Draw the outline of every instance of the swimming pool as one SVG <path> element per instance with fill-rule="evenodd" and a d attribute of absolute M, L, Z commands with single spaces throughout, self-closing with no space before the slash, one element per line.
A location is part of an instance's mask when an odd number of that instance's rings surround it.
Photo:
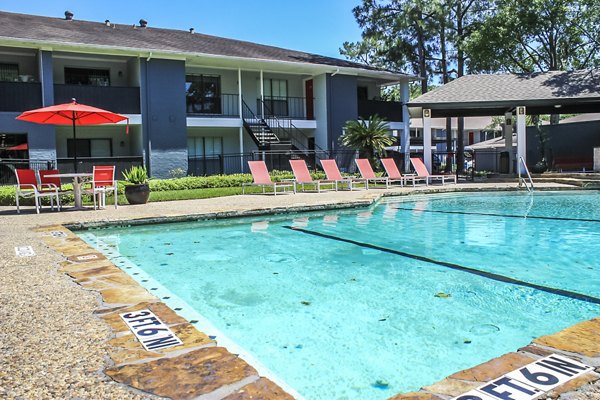
<path fill-rule="evenodd" d="M 385 399 L 397 393 L 412 390 L 525 345 L 535 338 L 600 314 L 600 258 L 596 249 L 600 234 L 600 196 L 598 192 L 525 194 L 519 193 L 454 194 L 386 199 L 372 208 L 317 213 L 106 229 L 79 232 L 82 238 L 99 249 L 157 295 L 187 318 L 200 320 L 196 327 L 216 333 L 219 343 L 233 343 L 307 399 Z"/>

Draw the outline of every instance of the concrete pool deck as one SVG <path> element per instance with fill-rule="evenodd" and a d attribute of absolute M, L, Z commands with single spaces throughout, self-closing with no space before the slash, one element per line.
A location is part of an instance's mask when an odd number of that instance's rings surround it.
<path fill-rule="evenodd" d="M 31 207 L 18 216 L 13 207 L 0 207 L 0 250 L 3 254 L 0 268 L 0 398 L 114 398 L 133 399 L 163 397 L 237 400 L 246 399 L 291 399 L 289 395 L 243 360 L 227 351 L 172 310 L 97 252 L 71 233 L 65 226 L 84 226 L 145 223 L 175 220 L 224 217 L 369 205 L 382 196 L 445 191 L 500 190 L 515 189 L 515 183 L 470 184 L 348 192 L 304 193 L 276 196 L 253 195 L 148 204 L 141 206 L 123 206 L 116 209 L 54 212 L 46 211 L 37 216 Z M 554 351 L 593 366 L 595 370 L 556 389 L 554 395 L 571 399 L 600 399 L 600 319 L 583 322 L 553 335 L 537 339 L 530 345 L 471 369 L 459 372 L 416 393 L 396 395 L 393 399 L 446 399 L 458 395 Z M 157 352 L 146 352 L 118 316 L 120 312 L 149 308 L 183 340 L 184 345 Z M 15 257 L 15 246 L 33 246 L 35 257 Z M 537 186 L 549 189 L 565 189 L 569 186 L 549 183 Z"/>

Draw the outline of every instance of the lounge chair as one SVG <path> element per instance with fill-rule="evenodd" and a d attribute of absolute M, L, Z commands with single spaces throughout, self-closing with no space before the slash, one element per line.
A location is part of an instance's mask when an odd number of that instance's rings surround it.
<path fill-rule="evenodd" d="M 327 180 L 334 181 L 339 184 L 339 183 L 343 183 L 347 184 L 350 190 L 352 191 L 355 183 L 360 183 L 364 184 L 366 190 L 368 187 L 368 181 L 362 178 L 354 178 L 350 177 L 344 178 L 341 174 L 335 160 L 331 159 L 332 160 L 319 160 L 326 174 Z"/>
<path fill-rule="evenodd" d="M 378 177 L 373 170 L 370 163 L 368 159 L 355 159 L 356 164 L 358 168 L 362 178 L 366 180 L 375 184 L 379 182 L 384 183 L 386 188 L 389 188 L 389 184 L 392 182 L 400 182 L 402 186 L 403 178 L 396 179 L 392 179 L 389 177 Z"/>
<path fill-rule="evenodd" d="M 39 214 L 41 207 L 40 199 L 44 197 L 49 197 L 50 199 L 52 210 L 54 209 L 54 199 L 56 199 L 57 207 L 58 211 L 60 211 L 60 205 L 58 193 L 58 188 L 55 186 L 52 187 L 48 185 L 43 188 L 41 188 L 38 184 L 35 170 L 30 169 L 17 169 L 15 170 L 17 182 L 15 190 L 16 199 L 17 213 L 20 213 L 19 197 L 28 198 L 34 197 L 36 212 Z"/>
<path fill-rule="evenodd" d="M 423 162 L 420 158 L 410 158 L 411 163 L 415 170 L 418 178 L 422 178 L 422 177 L 426 178 L 427 183 L 434 179 L 438 179 L 442 181 L 442 184 L 445 184 L 446 179 L 453 180 L 456 185 L 457 181 L 455 175 L 433 175 L 429 173 L 426 167 Z"/>
<path fill-rule="evenodd" d="M 337 191 L 338 189 L 338 182 L 333 180 L 313 180 L 311 176 L 305 161 L 300 159 L 300 160 L 289 160 L 295 178 L 296 188 L 300 183 L 303 192 L 305 184 L 309 184 L 314 185 L 318 193 L 320 193 L 321 185 L 329 185 Z"/>
<path fill-rule="evenodd" d="M 265 187 L 272 187 L 274 195 L 278 194 L 277 193 L 277 188 L 283 188 L 284 192 L 286 188 L 291 187 L 296 194 L 296 181 L 288 182 L 274 182 L 272 181 L 265 163 L 264 161 L 247 161 L 253 178 L 253 183 L 242 183 L 242 189 L 243 195 L 245 192 L 245 186 L 262 186 L 262 192 L 265 193 Z"/>
<path fill-rule="evenodd" d="M 390 180 L 400 180 L 402 186 L 408 182 L 408 181 L 412 181 L 413 187 L 415 186 L 415 180 L 424 180 L 427 185 L 428 178 L 424 177 L 419 177 L 415 175 L 402 175 L 398 169 L 396 164 L 392 158 L 382 158 L 381 161 L 383 165 L 387 175 Z"/>

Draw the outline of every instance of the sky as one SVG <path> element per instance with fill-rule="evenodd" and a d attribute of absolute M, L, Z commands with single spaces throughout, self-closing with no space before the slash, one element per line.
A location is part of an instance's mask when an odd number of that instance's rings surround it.
<path fill-rule="evenodd" d="M 64 11 L 69 10 L 73 12 L 75 19 L 104 22 L 108 18 L 112 23 L 132 24 L 137 23 L 142 18 L 148 21 L 148 26 L 186 30 L 194 26 L 196 32 L 304 51 L 321 55 L 343 58 L 338 52 L 344 41 L 356 41 L 360 39 L 361 31 L 352 14 L 352 8 L 359 4 L 361 0 L 305 0 L 301 1 L 283 0 L 145 0 L 0 0 L 0 10 L 5 11 L 64 18 Z"/>

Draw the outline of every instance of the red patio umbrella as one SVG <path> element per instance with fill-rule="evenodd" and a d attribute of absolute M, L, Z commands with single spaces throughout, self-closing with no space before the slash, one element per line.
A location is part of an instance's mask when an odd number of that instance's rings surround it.
<path fill-rule="evenodd" d="M 127 117 L 106 110 L 77 103 L 73 98 L 71 103 L 66 103 L 32 110 L 24 112 L 15 119 L 25 121 L 41 124 L 66 125 L 72 125 L 73 129 L 74 147 L 74 165 L 76 173 L 77 171 L 77 156 L 76 133 L 76 125 L 93 125 L 111 123 L 116 123 L 125 120 L 129 121 Z M 128 124 L 126 130 L 128 133 Z"/>

